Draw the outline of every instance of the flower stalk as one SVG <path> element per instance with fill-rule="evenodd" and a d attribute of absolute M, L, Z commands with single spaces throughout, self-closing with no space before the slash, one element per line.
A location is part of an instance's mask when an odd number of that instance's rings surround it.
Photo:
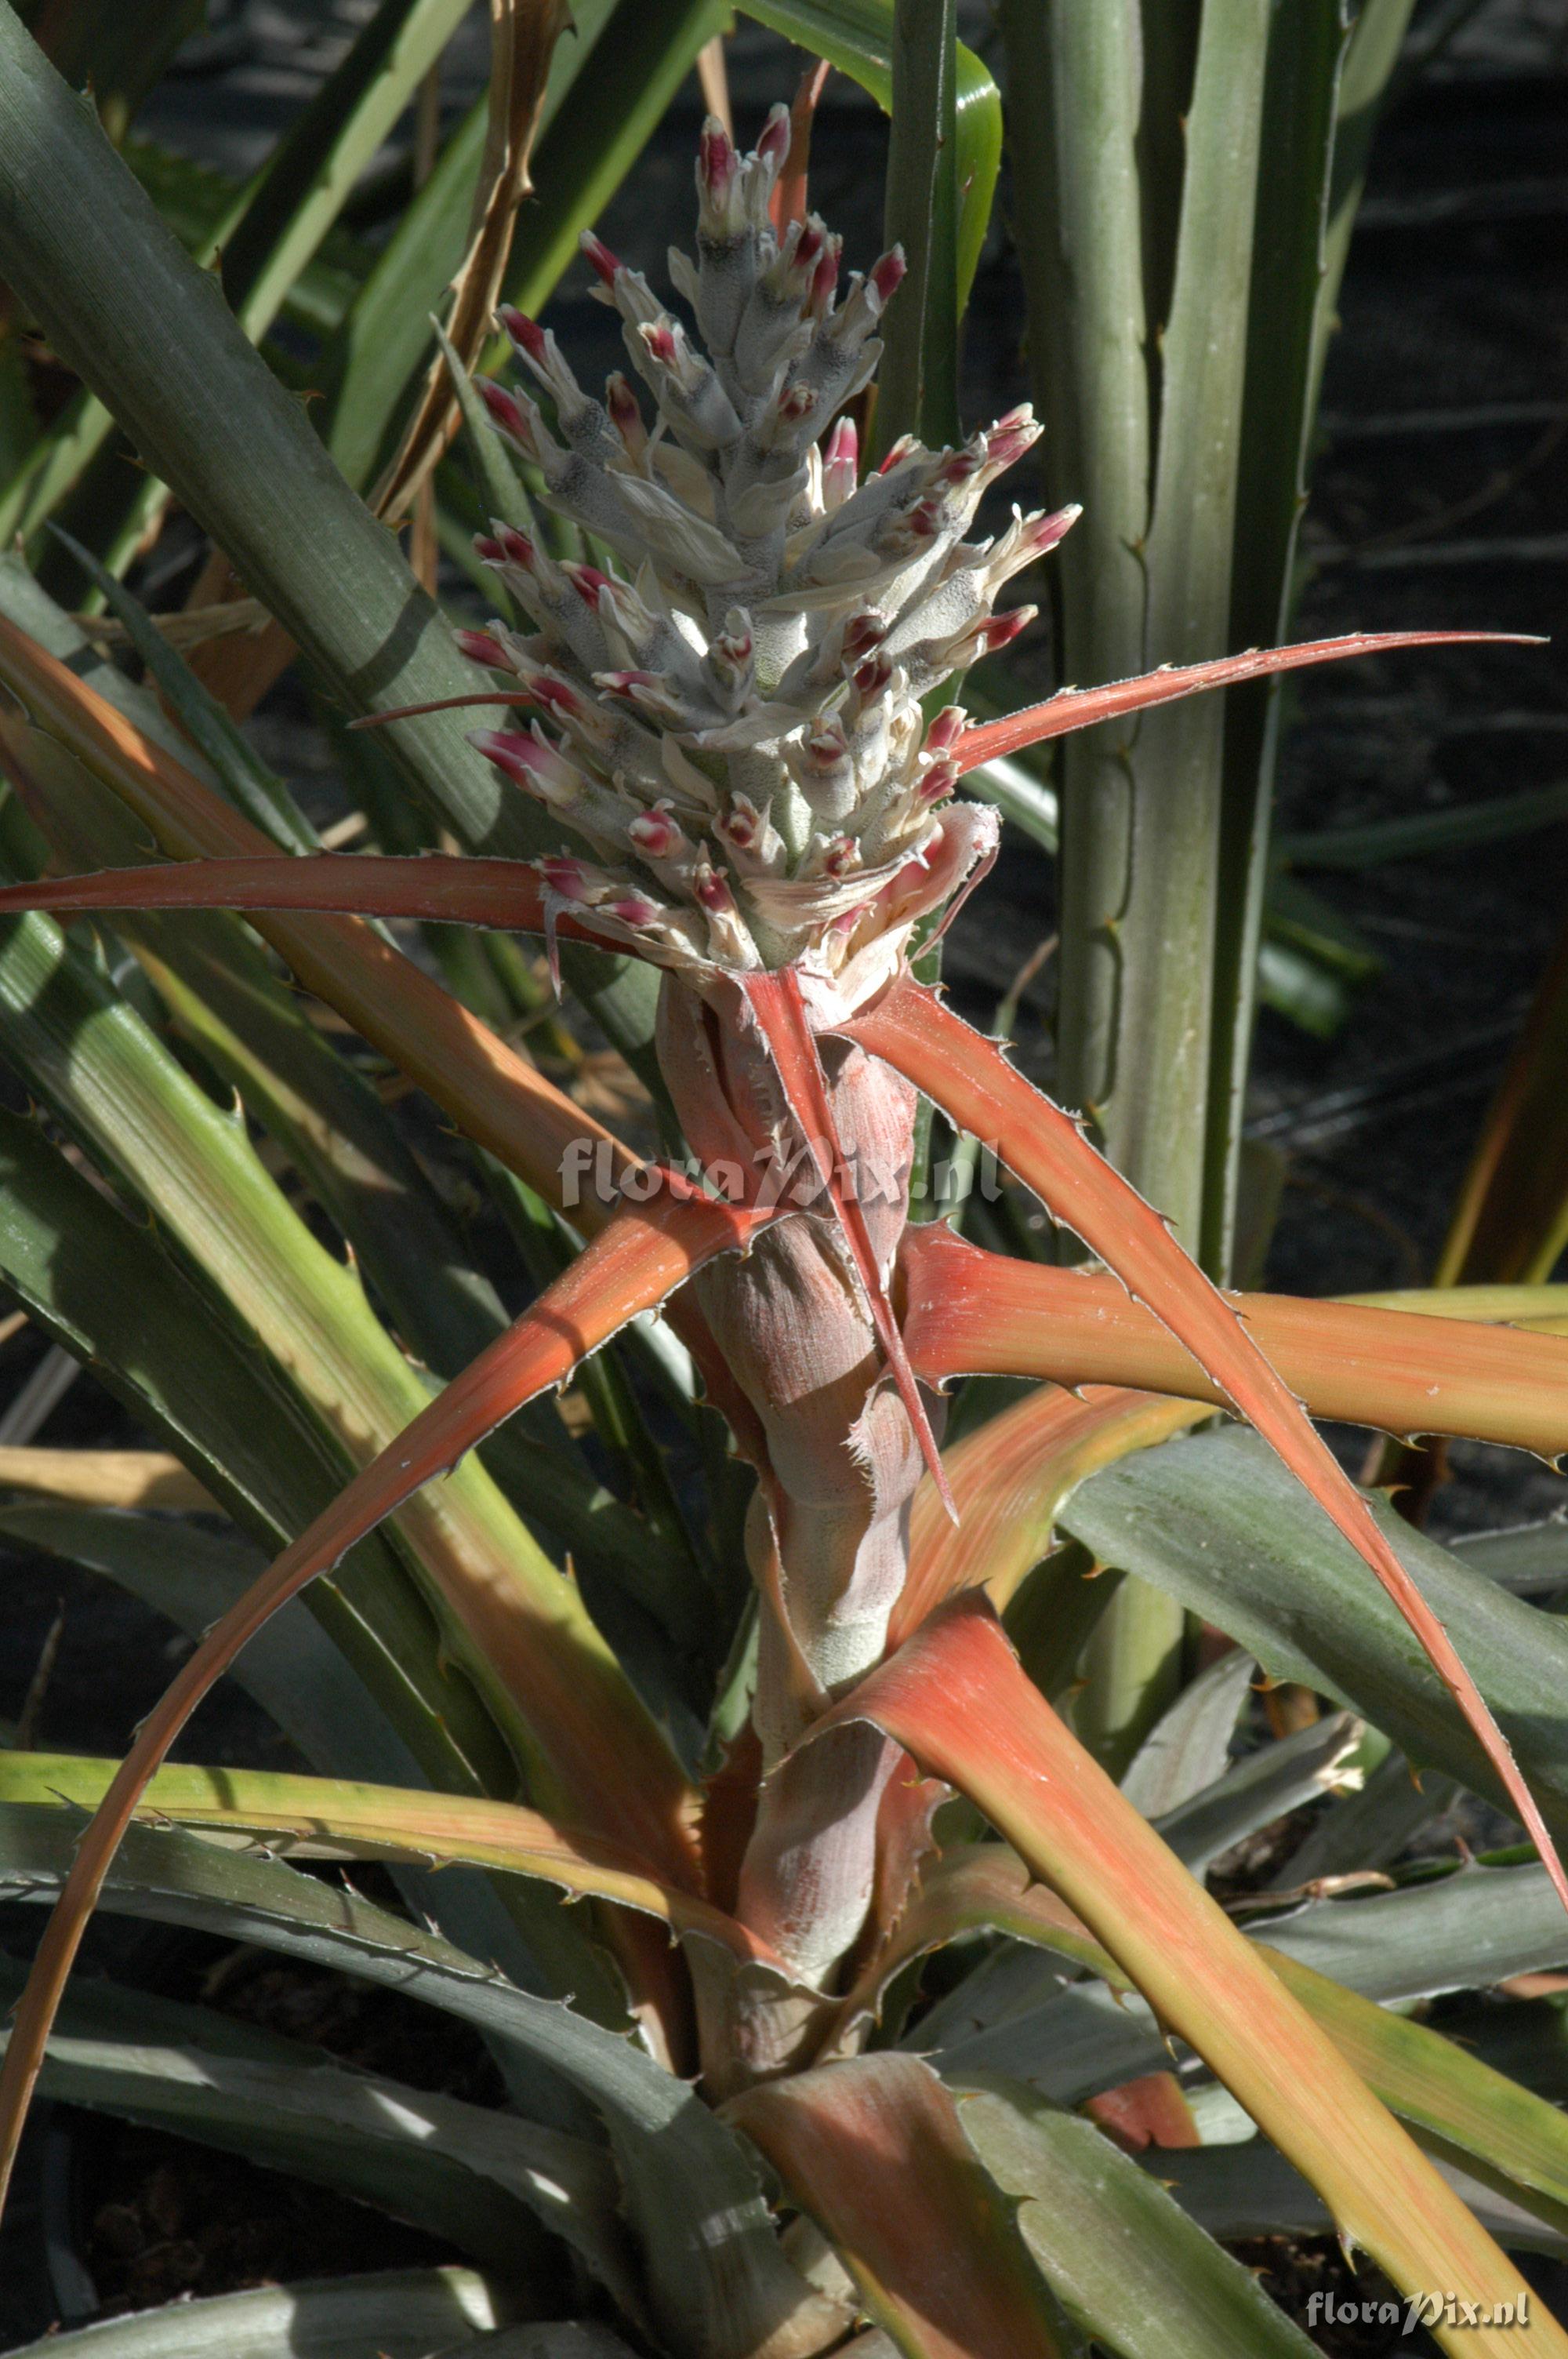
<path fill-rule="evenodd" d="M 1077 510 L 1024 515 L 974 538 L 981 499 L 1037 439 L 1028 409 L 941 450 L 903 436 L 865 471 L 848 407 L 871 384 L 904 267 L 896 249 L 846 279 L 838 240 L 806 209 L 774 204 L 791 132 L 782 107 L 747 156 L 710 122 L 698 156 L 697 252 L 671 259 L 690 325 L 594 237 L 584 249 L 627 356 L 600 396 L 582 387 L 550 331 L 505 310 L 519 382 L 481 388 L 492 427 L 542 475 L 549 505 L 612 552 L 615 570 L 555 560 L 530 532 L 498 521 L 478 547 L 514 610 L 459 642 L 469 669 L 432 667 L 423 706 L 373 715 L 406 731 L 423 711 L 491 707 L 472 738 L 539 859 L 249 856 L 243 835 L 207 832 L 197 782 L 115 732 L 59 667 L 32 666 L 96 763 L 134 770 L 135 804 L 176 861 L 0 892 L 0 911 L 216 907 L 290 917 L 270 932 L 377 1037 L 348 911 L 488 925 L 632 956 L 656 977 L 658 1067 L 697 1166 L 735 1179 L 710 1193 L 613 1150 L 622 1201 L 592 1203 L 588 1250 L 290 1549 L 212 1633 L 144 1729 L 82 1844 L 12 2036 L 0 2084 L 0 2136 L 13 2141 L 86 1916 L 169 1741 L 251 1630 L 524 1403 L 679 1287 L 694 1355 L 759 1479 L 745 1540 L 762 1632 L 749 1724 L 697 1826 L 652 1797 L 633 1846 L 681 1920 L 721 1909 L 737 1937 L 686 1951 L 707 2093 L 733 2098 L 810 2062 L 832 1999 L 859 1985 L 907 1904 L 928 1848 L 940 1773 L 965 1787 L 1048 1873 L 1065 1855 L 1035 1821 L 1036 1756 L 1087 1795 L 1069 1867 L 1093 1900 L 1095 1833 L 1119 1822 L 1037 1696 L 974 1616 L 912 1614 L 911 1511 L 925 1472 L 942 1495 L 940 1366 L 916 1356 L 933 1245 L 911 1241 L 909 1188 L 920 1095 L 998 1153 L 1148 1310 L 1127 1321 L 1117 1379 L 1217 1398 L 1254 1422 L 1399 1603 L 1568 1896 L 1544 1823 L 1481 1696 L 1413 1582 L 1257 1342 L 1122 1174 L 910 971 L 917 927 L 944 924 L 996 856 L 998 819 L 956 789 L 986 752 L 1133 716 L 1230 681 L 1368 651 L 1361 638 L 1147 673 L 973 730 L 957 706 L 925 717 L 946 679 L 1028 625 L 1032 606 L 996 607 L 1010 581 L 1062 540 Z M 1000 1784 L 903 1709 L 924 1635 L 924 1673 L 969 1642 L 1029 1739 Z M 1206 1925 L 1171 1864 L 1162 1917 L 1127 1953 L 1144 1988 L 1160 1983 L 1162 1930 Z M 522 1080 L 564 1182 L 583 1169 L 570 1103 L 538 1076 Z M 656 2038 L 676 1970 L 664 1952 L 632 1995 Z M 947 1242 L 958 1284 L 983 1303 L 1007 1269 Z M 534 1184 L 550 1185 L 535 1143 L 496 1141 Z M 418 1077 L 444 1104 L 464 1086 L 427 1053 Z M 1399 2136 L 1367 2099 L 1368 2148 Z M 1190 2011 L 1200 2050 L 1213 2010 L 1204 1995 Z"/>

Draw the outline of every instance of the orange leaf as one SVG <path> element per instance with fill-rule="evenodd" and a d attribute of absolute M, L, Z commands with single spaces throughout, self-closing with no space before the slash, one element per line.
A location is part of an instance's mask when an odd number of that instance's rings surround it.
<path fill-rule="evenodd" d="M 1547 1277 L 1560 1254 L 1568 1224 L 1568 935 L 1565 931 L 1541 981 L 1500 1088 L 1487 1114 L 1435 1277 L 1438 1285 Z"/>
<path fill-rule="evenodd" d="M 981 2168 L 961 2128 L 955 2101 L 927 2064 L 914 2057 L 888 2052 L 827 2066 L 750 2091 L 725 2109 L 776 2168 L 793 2200 L 816 2221 L 853 2273 L 868 2310 L 915 2359 L 1053 2359 L 1058 2349 L 1041 2279 L 1015 2226 L 1014 2209 Z"/>
<path fill-rule="evenodd" d="M 894 1651 L 946 1597 L 982 1582 L 999 1613 L 1047 1550 L 1054 1517 L 1070 1493 L 1088 1475 L 1130 1452 L 1168 1440 L 1207 1412 L 1159 1396 L 1096 1386 L 1076 1394 L 1047 1386 L 990 1419 L 943 1454 L 960 1521 L 955 1527 L 931 1488 L 917 1492 L 912 1513 L 908 1574 L 889 1628 L 889 1652 Z"/>
<path fill-rule="evenodd" d="M 1162 667 L 1151 673 L 1091 690 L 1065 689 L 1043 703 L 963 731 L 951 756 L 960 773 L 1038 743 L 1112 719 L 1267 675 L 1402 647 L 1454 644 L 1543 644 L 1534 635 L 1434 631 L 1413 633 L 1355 634 L 1275 649 L 1257 649 L 1186 667 Z"/>
<path fill-rule="evenodd" d="M 414 963 L 358 919 L 339 915 L 300 918 L 257 912 L 256 929 L 279 951 L 297 977 L 395 1060 L 460 1127 L 552 1202 L 559 1204 L 563 1158 L 576 1141 L 603 1142 L 619 1174 L 635 1160 L 618 1140 Z M 277 857 L 274 844 L 201 780 L 5 617 L 0 616 L 0 678 L 36 723 L 111 788 L 175 859 Z M 615 1209 L 587 1192 L 572 1216 L 579 1228 L 597 1227 Z M 0 756 L 15 724 L 0 717 Z"/>
<path fill-rule="evenodd" d="M 1518 2271 L 1247 1940 L 1072 1735 L 1025 1676 L 987 1603 L 972 1594 L 944 1608 L 896 1656 L 817 1724 L 823 1729 L 867 1719 L 978 1805 L 1036 1876 L 1044 1879 L 1127 1973 L 1164 2024 L 1200 2055 L 1269 2136 L 1326 2200 L 1346 2242 L 1363 2246 L 1407 2293 L 1443 2288 L 1484 2303 L 1518 2297 Z M 1535 2324 L 1544 2353 L 1568 2355 L 1568 2337 L 1544 2314 Z M 1466 2331 L 1444 2346 L 1480 2353 L 1489 2346 L 1485 2331 Z M 1506 2359 L 1505 2338 L 1492 2339 L 1496 2359 Z"/>
<path fill-rule="evenodd" d="M 1150 2147 L 1191 2148 L 1202 2144 L 1191 2109 L 1173 2074 L 1159 2071 L 1130 2081 L 1089 2099 L 1084 2110 L 1126 2151 L 1136 2154 Z"/>
<path fill-rule="evenodd" d="M 1312 1415 L 1400 1434 L 1450 1433 L 1525 1449 L 1549 1459 L 1568 1451 L 1568 1338 L 1380 1307 L 1241 1292 L 1226 1298 L 1249 1333 Z M 908 1289 L 904 1332 L 912 1361 L 926 1383 L 974 1372 L 1131 1386 L 1224 1405 L 1230 1397 L 1162 1322 L 1109 1276 L 1020 1263 L 978 1251 L 936 1223 L 911 1229 L 901 1257 Z"/>
<path fill-rule="evenodd" d="M 51 1915 L 17 2010 L 0 2075 L 0 2200 L 8 2182 L 18 2138 L 64 1985 L 113 1859 L 149 1780 L 196 1707 L 265 1622 L 396 1508 L 546 1387 L 564 1382 L 578 1364 L 633 1317 L 654 1306 L 714 1254 L 745 1245 L 760 1217 L 701 1198 L 670 1175 L 670 1185 L 648 1205 L 623 1211 L 522 1318 L 449 1385 L 395 1441 L 362 1472 L 211 1629 L 145 1721 L 81 1840 L 73 1866 Z M 644 1745 L 622 1712 L 609 1723 L 579 1648 L 557 1662 L 541 1630 L 530 1693 L 519 1697 L 545 1758 L 594 1833 L 606 1833 L 667 1881 L 695 1888 L 698 1874 L 691 1818 L 697 1801 L 649 1723 Z"/>
<path fill-rule="evenodd" d="M 1232 1307 L 1173 1240 L 1162 1220 L 1082 1136 L 1078 1125 L 1021 1076 L 1000 1050 L 907 976 L 843 1030 L 925 1091 L 959 1127 L 991 1144 L 1000 1159 L 1063 1219 L 1192 1353 L 1219 1392 L 1266 1439 L 1363 1558 L 1400 1609 L 1491 1762 L 1568 1908 L 1568 1879 L 1541 1813 L 1475 1681 L 1357 1491 Z"/>
<path fill-rule="evenodd" d="M 0 912 L 33 908 L 70 915 L 94 910 L 217 909 L 283 911 L 416 919 L 512 930 L 543 931 L 543 887 L 532 864 L 519 861 L 429 853 L 413 856 L 319 853 L 272 854 L 180 861 L 16 885 L 0 890 Z"/>
<path fill-rule="evenodd" d="M 784 163 L 769 201 L 769 212 L 775 230 L 781 233 L 793 223 L 805 222 L 807 209 L 807 177 L 815 115 L 831 67 L 827 60 L 816 60 L 805 71 L 790 109 L 790 140 Z"/>

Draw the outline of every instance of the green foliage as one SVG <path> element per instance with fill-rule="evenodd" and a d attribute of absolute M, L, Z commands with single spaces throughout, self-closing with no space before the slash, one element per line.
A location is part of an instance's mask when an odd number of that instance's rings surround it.
<path fill-rule="evenodd" d="M 84 2359 L 797 2359 L 840 2348 L 865 2297 L 925 2354 L 956 2347 L 894 2280 L 927 2267 L 989 2321 L 998 2254 L 1029 2342 L 986 2341 L 975 2359 L 1110 2350 L 1130 2359 L 1303 2353 L 1308 2345 L 1226 2246 L 1242 2235 L 1321 2233 L 1325 2197 L 1262 2138 L 1194 2043 L 1173 2050 L 1110 1936 L 1068 1916 L 987 1828 L 978 1772 L 940 1810 L 903 1765 L 883 1792 L 864 1762 L 885 1749 L 790 1632 L 782 1550 L 802 1510 L 757 1429 L 852 1380 L 805 1359 L 762 1372 L 720 1346 L 728 1271 L 626 1331 L 601 1310 L 656 1302 L 685 1277 L 677 1206 L 560 1205 L 410 1103 L 386 1044 L 373 1049 L 283 963 L 269 937 L 222 908 L 0 918 L 0 1279 L 34 1322 L 206 1486 L 212 1514 L 95 1509 L 0 1488 L 0 1540 L 127 1592 L 199 1644 L 352 1477 L 392 1484 L 408 1430 L 540 1332 L 568 1335 L 571 1387 L 463 1427 L 454 1464 L 360 1535 L 237 1658 L 233 1674 L 319 1778 L 404 1788 L 404 1840 L 358 1843 L 304 1808 L 131 1826 L 107 1871 L 103 1906 L 271 1953 L 438 2009 L 481 2039 L 506 2090 L 476 2104 L 332 2060 L 221 2008 L 73 1984 L 43 2065 L 46 2095 L 244 2154 L 444 2236 L 472 2267 L 264 2289 L 66 2332 L 36 2347 Z M 606 549 L 546 499 L 487 425 L 446 300 L 495 164 L 488 99 L 455 125 L 418 186 L 385 183 L 373 236 L 354 212 L 389 134 L 427 87 L 466 9 L 457 0 L 382 0 L 264 168 L 243 186 L 135 136 L 135 115 L 189 27 L 187 0 L 25 10 L 57 73 L 0 0 L 0 625 L 60 667 L 37 711 L 15 682 L 0 719 L 0 866 L 36 890 L 44 872 L 139 868 L 158 846 L 114 776 L 63 742 L 76 695 L 125 727 L 128 762 L 173 761 L 302 869 L 326 844 L 514 862 L 557 850 L 557 815 L 514 791 L 473 749 L 462 712 L 401 712 L 474 693 L 462 620 L 418 581 L 372 510 L 437 361 L 455 393 L 463 444 L 435 470 L 416 525 L 449 554 L 493 516 L 607 566 Z M 1446 2175 L 1400 2178 L 1420 2160 L 1390 2122 L 1368 2137 L 1368 2168 L 1467 2284 L 1480 2247 L 1432 2193 L 1459 2185 L 1477 2220 L 1510 2247 L 1562 2252 L 1568 2216 L 1561 2007 L 1507 2042 L 1468 1994 L 1562 1963 L 1562 1908 L 1545 1868 L 1513 1854 L 1464 1873 L 1409 1862 L 1409 1843 L 1462 1792 L 1507 1802 L 1496 1763 L 1359 1556 L 1256 1437 L 1231 1424 L 1065 1475 L 1037 1543 L 1056 1552 L 1012 1595 L 1006 1619 L 1042 1692 L 1188 1874 L 1245 1886 L 1245 1932 Z M 1048 472 L 1087 515 L 1064 549 L 1057 651 L 1070 679 L 1121 678 L 1284 636 L 1325 346 L 1379 100 L 1395 71 L 1408 0 L 1210 0 L 1172 10 L 1000 0 L 1012 212 Z M 968 788 L 1059 860 L 1064 1093 L 1086 1105 L 1110 1155 L 1217 1274 L 1237 1228 L 1240 1116 L 1256 999 L 1325 1037 L 1346 1021 L 1378 962 L 1303 875 L 1361 868 L 1544 827 L 1563 817 L 1556 787 L 1371 828 L 1270 841 L 1278 689 L 1260 682 L 1102 726 L 1065 747 L 1055 777 L 1008 758 Z M 946 0 L 741 0 L 747 15 L 849 76 L 891 117 L 886 220 L 910 273 L 884 339 L 874 446 L 957 441 L 964 311 L 993 221 L 1005 100 Z M 680 1147 L 649 968 L 583 940 L 561 942 L 568 1009 L 512 937 L 449 916 L 365 920 L 408 972 L 437 973 L 481 1021 L 462 1033 L 470 1080 L 535 1059 L 558 1120 Z M 550 60 L 503 291 L 530 315 L 726 25 L 717 0 L 583 0 Z M 1378 1521 L 1495 1712 L 1552 1827 L 1568 1839 L 1560 1523 L 1438 1546 L 1379 1507 Z M 1562 1242 L 1562 973 L 1554 972 L 1492 1118 L 1444 1273 L 1544 1281 Z M 217 551 L 297 651 L 334 777 L 330 804 L 262 758 L 232 638 L 203 639 L 135 569 L 176 516 Z M 103 1767 L 7 1755 L 0 1900 L 51 1901 L 79 1861 L 80 1812 L 62 1798 Z M 852 1923 L 818 1983 L 767 1875 L 807 1858 L 819 1897 L 871 1862 Z M 1078 2108 L 1173 2072 L 1197 2147 L 1121 2152 Z M 411 1790 L 496 1814 L 485 1846 L 418 1849 Z M 769 2114 L 799 2105 L 832 2157 L 804 2187 Z M 1308 1690 L 1326 1708 L 1278 1734 L 1253 1691 L 1254 1672 Z M 828 1447 L 789 1470 L 834 1555 Z M 1006 1717 L 991 1693 L 942 1697 L 980 1746 Z M 341 1879 L 334 1862 L 388 1861 L 395 1907 Z M 1557 1295 L 1498 1297 L 1568 1345 Z M 668 1798 L 670 1843 L 652 1862 L 626 1832 Z M 1324 2108 L 1277 2059 L 1274 2085 L 1319 2134 Z M 1201 1623 L 1237 1642 L 1195 1679 L 1191 1634 Z M 850 1427 L 855 1465 L 881 1479 L 873 1413 Z M 803 1266 L 752 1252 L 757 1299 Z M 673 787 L 705 777 L 706 745 L 665 756 Z M 974 1427 L 997 1395 L 979 1377 L 951 1428 Z M 990 1875 L 980 1897 L 939 1914 L 968 1867 Z M 1071 1805 L 1093 1814 L 1094 1770 L 1081 1751 Z"/>

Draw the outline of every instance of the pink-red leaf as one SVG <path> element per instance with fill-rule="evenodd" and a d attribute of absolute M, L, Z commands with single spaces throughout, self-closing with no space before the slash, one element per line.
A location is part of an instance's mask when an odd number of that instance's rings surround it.
<path fill-rule="evenodd" d="M 1200 2054 L 1272 2141 L 1325 2197 L 1346 2242 L 1364 2247 L 1407 2293 L 1443 2288 L 1480 2304 L 1518 2298 L 1517 2270 L 1246 1939 L 1062 1723 L 1022 1671 L 985 1601 L 971 1594 L 939 1611 L 901 1651 L 817 1724 L 825 1730 L 865 1718 L 969 1798 L 1129 1975 L 1163 2023 Z M 1534 2325 L 1544 2353 L 1568 2355 L 1568 2337 L 1543 2312 Z M 1456 2353 L 1487 2349 L 1486 2330 L 1446 2334 L 1438 2337 Z"/>
<path fill-rule="evenodd" d="M 1274 649 L 1257 649 L 1186 667 L 1162 667 L 1149 674 L 1090 690 L 1065 689 L 1044 702 L 964 731 L 951 755 L 960 774 L 1042 741 L 1208 690 L 1236 685 L 1263 676 L 1403 647 L 1452 644 L 1541 644 L 1530 635 L 1476 632 L 1434 631 L 1412 633 L 1355 634 Z"/>
<path fill-rule="evenodd" d="M 960 1128 L 981 1139 L 1068 1224 L 1186 1348 L 1227 1400 L 1266 1439 L 1362 1556 L 1398 1606 L 1490 1760 L 1568 1908 L 1568 1879 L 1542 1816 L 1476 1682 L 1357 1491 L 1233 1308 L 1173 1240 L 1162 1220 L 1084 1138 L 1077 1125 L 1021 1076 L 1000 1050 L 949 1011 L 937 995 L 905 977 L 844 1030 L 924 1090 Z"/>
<path fill-rule="evenodd" d="M 794 2201 L 815 2220 L 853 2272 L 868 2310 L 914 2359 L 1054 2359 L 1060 2346 L 1052 2332 L 1044 2286 L 1015 2223 L 1014 2208 L 983 2170 L 961 2128 L 954 2099 L 924 2060 L 890 2052 L 830 2065 L 752 2090 L 726 2109 L 774 2165 Z"/>
<path fill-rule="evenodd" d="M 450 1384 L 394 1443 L 365 1469 L 210 1630 L 145 1722 L 81 1840 L 73 1867 L 50 1918 L 16 2013 L 0 2076 L 0 2199 L 8 2181 L 20 2132 L 63 1987 L 113 1858 L 146 1785 L 198 1704 L 265 1622 L 417 1490 L 438 1475 L 540 1391 L 567 1380 L 576 1365 L 631 1319 L 654 1306 L 714 1254 L 745 1245 L 761 1216 L 701 1198 L 672 1176 L 649 1204 L 622 1212 L 523 1317 Z M 607 1750 L 604 1722 L 589 1682 L 579 1682 L 580 1692 L 557 1694 L 548 1723 L 536 1728 L 540 1745 L 591 1832 L 608 1833 L 665 1881 L 691 1887 L 699 1880 L 688 1796 L 672 1758 L 646 1749 L 636 1762 Z"/>
<path fill-rule="evenodd" d="M 963 1589 L 983 1584 L 996 1610 L 1003 1611 L 1018 1586 L 1047 1552 L 1057 1512 L 1080 1481 L 1130 1451 L 1162 1443 L 1208 1413 L 1206 1409 L 1149 1393 L 1091 1385 L 1075 1393 L 1047 1385 L 989 1419 L 943 1453 L 959 1519 L 956 1526 L 925 1485 L 917 1494 L 912 1512 L 908 1573 L 889 1626 L 889 1651 L 894 1651 L 946 1598 Z"/>
<path fill-rule="evenodd" d="M 543 931 L 543 886 L 532 865 L 510 860 L 429 853 L 411 857 L 321 853 L 192 860 L 27 883 L 0 889 L 0 913 L 36 908 L 66 915 L 94 911 L 177 909 L 270 910 L 429 919 L 522 931 Z"/>
<path fill-rule="evenodd" d="M 578 1140 L 601 1144 L 620 1171 L 634 1160 L 622 1143 L 384 938 L 355 918 L 263 911 L 256 912 L 256 929 L 284 956 L 302 984 L 340 1012 L 431 1096 L 465 1132 L 553 1202 L 559 1202 L 563 1157 Z M 190 770 L 4 616 L 0 616 L 0 680 L 29 720 L 114 791 L 176 861 L 278 859 L 269 841 Z M 587 1193 L 572 1216 L 579 1229 L 597 1227 L 615 1208 Z M 0 763 L 13 757 L 27 725 L 0 712 Z M 44 906 L 27 897 L 55 886 L 16 889 L 11 908 Z M 47 906 L 72 907 L 69 894 Z"/>
<path fill-rule="evenodd" d="M 1568 1338 L 1386 1308 L 1241 1292 L 1227 1298 L 1244 1327 L 1312 1415 L 1405 1435 L 1454 1434 L 1532 1451 L 1548 1459 L 1568 1451 Z M 978 1251 L 938 1223 L 912 1228 L 900 1258 L 907 1288 L 904 1332 L 912 1362 L 927 1384 L 974 1372 L 1128 1386 L 1224 1404 L 1230 1396 L 1162 1323 L 1108 1276 L 1019 1263 Z"/>

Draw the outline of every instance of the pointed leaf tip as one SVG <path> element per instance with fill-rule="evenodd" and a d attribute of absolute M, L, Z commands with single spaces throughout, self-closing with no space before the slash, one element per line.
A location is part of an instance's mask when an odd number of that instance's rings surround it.
<path fill-rule="evenodd" d="M 1485 644 L 1544 645 L 1535 635 L 1476 631 L 1433 630 L 1424 632 L 1360 633 L 1270 649 L 1255 649 L 1184 667 L 1163 665 L 1141 676 L 1092 689 L 1064 688 L 1046 701 L 965 731 L 954 754 L 962 773 L 1046 740 L 1196 694 L 1294 669 L 1391 650 L 1433 646 Z"/>
<path fill-rule="evenodd" d="M 1160 1217 L 1079 1134 L 1074 1123 L 933 993 L 905 975 L 872 1007 L 838 1028 L 910 1079 L 963 1129 L 993 1142 L 1000 1159 L 1063 1220 L 1195 1358 L 1226 1399 L 1262 1435 L 1367 1563 L 1404 1617 L 1490 1762 L 1568 1910 L 1568 1877 L 1542 1814 L 1495 1718 L 1450 1639 L 1356 1489 L 1272 1364 L 1227 1300 L 1176 1244 Z"/>

